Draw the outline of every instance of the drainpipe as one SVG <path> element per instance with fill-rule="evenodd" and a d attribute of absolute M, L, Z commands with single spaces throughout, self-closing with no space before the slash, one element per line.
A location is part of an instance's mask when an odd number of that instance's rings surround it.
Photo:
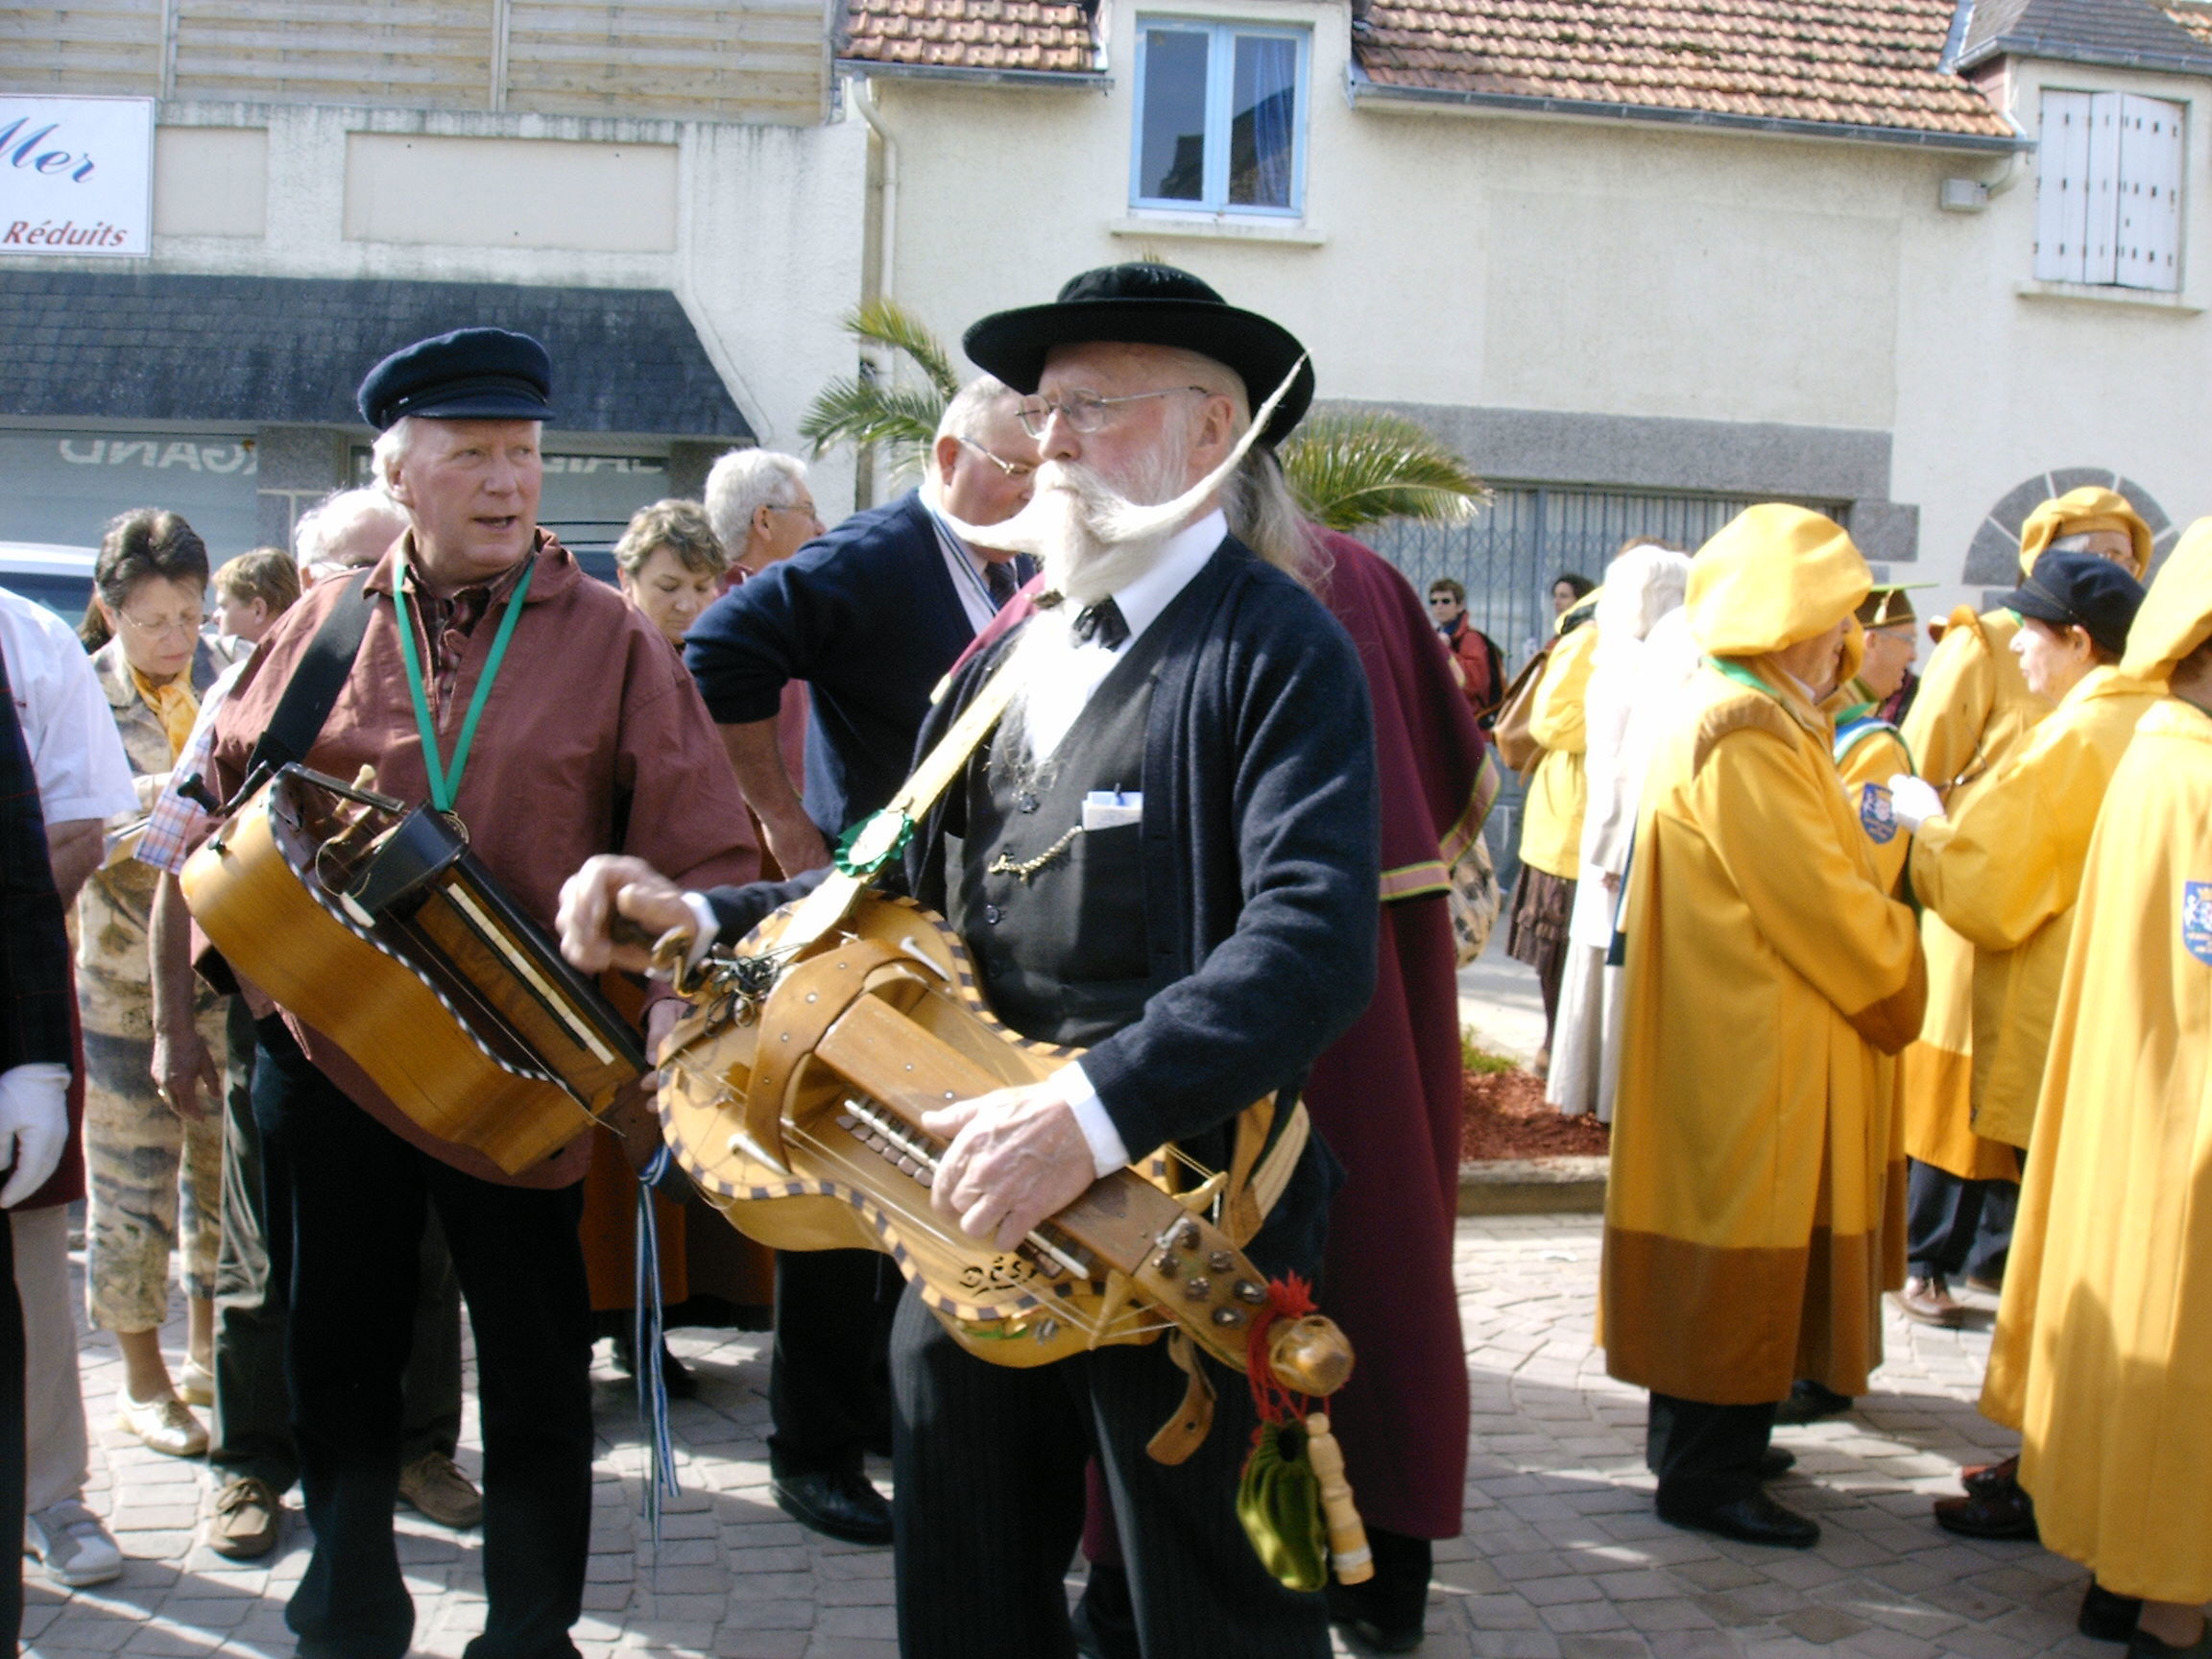
<path fill-rule="evenodd" d="M 854 105 L 879 143 L 881 152 L 881 196 L 879 215 L 877 284 L 879 298 L 894 298 L 895 248 L 899 180 L 898 145 L 881 121 L 874 101 L 869 81 L 864 76 L 848 78 Z"/>

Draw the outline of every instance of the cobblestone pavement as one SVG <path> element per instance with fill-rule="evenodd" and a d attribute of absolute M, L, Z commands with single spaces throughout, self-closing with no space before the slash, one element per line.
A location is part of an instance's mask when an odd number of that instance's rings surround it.
<path fill-rule="evenodd" d="M 2072 1633 L 2083 1575 L 2029 1544 L 1971 1544 L 1936 1531 L 1927 1515 L 1931 1497 L 1956 1491 L 1955 1468 L 2008 1448 L 1971 1407 L 1987 1344 L 1987 1305 L 1960 1334 L 1889 1322 L 1889 1362 L 1857 1413 L 1780 1436 L 1801 1461 L 1775 1493 L 1821 1521 L 1825 1540 L 1812 1552 L 1763 1550 L 1674 1530 L 1652 1517 L 1641 1454 L 1642 1396 L 1607 1380 L 1590 1344 L 1599 1235 L 1595 1217 L 1533 1216 L 1462 1221 L 1457 1270 L 1473 1396 L 1465 1536 L 1440 1547 L 1425 1652 L 1432 1659 L 1757 1659 L 1824 1651 L 1852 1659 L 2019 1659 L 2042 1653 L 2118 1659 Z M 641 1455 L 628 1388 L 603 1362 L 598 1373 L 602 1444 L 586 1616 L 575 1636 L 588 1656 L 627 1649 L 753 1659 L 891 1659 L 891 1555 L 828 1542 L 786 1522 L 767 1498 L 764 1337 L 687 1330 L 672 1340 L 704 1381 L 703 1398 L 675 1407 L 685 1496 L 671 1503 L 657 1562 L 637 1518 Z M 195 1544 L 204 1472 L 128 1444 L 111 1424 L 121 1363 L 105 1336 L 86 1340 L 84 1372 L 98 1447 L 92 1505 L 112 1519 L 131 1564 L 119 1583 L 64 1597 L 30 1572 L 26 1637 L 37 1654 L 276 1655 L 291 1651 L 281 1605 L 306 1564 L 304 1530 L 295 1514 L 281 1552 L 263 1564 L 227 1563 Z M 405 1572 L 418 1602 L 417 1651 L 456 1655 L 483 1615 L 479 1543 L 403 1513 L 399 1525 Z"/>

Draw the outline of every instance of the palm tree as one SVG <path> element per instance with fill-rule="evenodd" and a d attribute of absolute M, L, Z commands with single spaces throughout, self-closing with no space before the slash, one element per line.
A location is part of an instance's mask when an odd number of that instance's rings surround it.
<path fill-rule="evenodd" d="M 902 387 L 866 359 L 854 376 L 833 380 L 819 393 L 800 422 L 799 433 L 809 441 L 815 457 L 839 445 L 850 444 L 863 450 L 878 445 L 890 445 L 899 467 L 911 464 L 929 445 L 945 408 L 961 385 L 944 347 L 921 320 L 891 299 L 870 300 L 846 318 L 842 327 L 859 343 L 908 359 L 921 371 L 923 385 Z"/>
<path fill-rule="evenodd" d="M 1308 518 L 1343 533 L 1396 517 L 1445 525 L 1464 523 L 1489 497 L 1489 492 L 1462 461 L 1418 422 L 1390 413 L 1328 411 L 1309 418 L 1284 445 L 1279 455 L 1291 493 Z"/>
<path fill-rule="evenodd" d="M 1350 531 L 1396 517 L 1445 525 L 1463 523 L 1490 495 L 1464 462 L 1417 422 L 1387 412 L 1328 412 L 1309 418 L 1279 454 L 1289 488 L 1305 516 L 1334 530 Z M 842 325 L 858 343 L 905 358 L 921 372 L 922 385 L 899 385 L 866 362 L 855 376 L 834 380 L 818 394 L 798 427 L 816 456 L 838 445 L 889 445 L 899 466 L 909 465 L 929 446 L 944 409 L 961 384 L 944 346 L 920 319 L 894 301 L 880 298 L 861 305 Z"/>

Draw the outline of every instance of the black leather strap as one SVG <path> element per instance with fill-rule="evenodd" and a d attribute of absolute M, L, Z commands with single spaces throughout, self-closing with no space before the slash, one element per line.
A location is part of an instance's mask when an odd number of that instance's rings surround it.
<path fill-rule="evenodd" d="M 250 757 L 249 777 L 303 761 L 319 737 L 358 654 L 374 605 L 367 591 L 368 569 L 345 576 L 346 590 L 328 613 L 299 661 L 272 717 Z"/>

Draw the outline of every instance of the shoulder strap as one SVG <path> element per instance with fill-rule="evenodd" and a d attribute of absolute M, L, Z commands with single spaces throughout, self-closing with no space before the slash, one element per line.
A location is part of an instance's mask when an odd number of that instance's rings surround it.
<path fill-rule="evenodd" d="M 318 738 L 357 657 L 374 605 L 367 592 L 368 569 L 345 577 L 346 590 L 327 613 L 298 662 L 274 713 L 250 757 L 248 775 L 303 761 Z"/>

